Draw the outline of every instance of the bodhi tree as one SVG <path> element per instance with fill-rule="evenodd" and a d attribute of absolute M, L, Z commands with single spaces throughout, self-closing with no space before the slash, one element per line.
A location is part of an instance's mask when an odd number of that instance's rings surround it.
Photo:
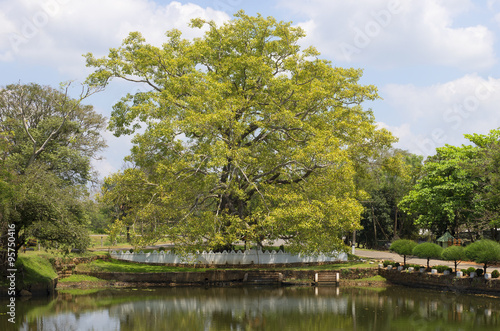
<path fill-rule="evenodd" d="M 363 209 L 357 199 L 364 194 L 356 189 L 354 182 L 354 164 L 368 160 L 377 151 L 395 141 L 390 133 L 376 127 L 372 113 L 361 108 L 363 101 L 377 99 L 376 87 L 359 85 L 362 70 L 333 67 L 328 61 L 320 59 L 318 51 L 312 47 L 301 50 L 298 44 L 305 31 L 286 22 L 278 22 L 273 18 L 251 17 L 239 11 L 233 19 L 220 26 L 200 19 L 192 20 L 191 27 L 207 29 L 203 37 L 186 41 L 177 30 L 167 32 L 167 41 L 160 47 L 148 44 L 139 32 L 131 33 L 119 48 L 112 49 L 105 58 L 96 58 L 90 53 L 86 55 L 87 65 L 96 69 L 87 81 L 97 86 L 105 86 L 113 79 L 121 79 L 148 86 L 148 90 L 127 95 L 114 106 L 109 127 L 117 136 L 135 133 L 131 154 L 128 158 L 133 167 L 108 178 L 103 194 L 104 198 L 126 204 L 127 212 L 123 220 L 151 241 L 166 235 L 181 248 L 202 249 L 228 249 L 236 241 L 260 244 L 265 240 L 285 239 L 292 250 L 306 252 L 329 252 L 343 248 L 342 235 L 359 229 L 360 215 Z"/>

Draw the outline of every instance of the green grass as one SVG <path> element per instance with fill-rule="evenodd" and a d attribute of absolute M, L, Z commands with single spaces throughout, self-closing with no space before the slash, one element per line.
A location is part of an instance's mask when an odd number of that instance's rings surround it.
<path fill-rule="evenodd" d="M 58 251 L 51 250 L 51 251 L 40 250 L 40 251 L 36 250 L 34 251 L 27 251 L 24 253 L 19 252 L 19 256 L 25 256 L 29 257 L 34 256 L 42 257 L 47 259 L 52 258 L 66 258 L 85 257 L 89 257 L 101 255 L 107 255 L 107 252 L 99 251 L 87 251 L 83 253 L 71 253 L 65 254 Z"/>
<path fill-rule="evenodd" d="M 80 275 L 76 274 L 78 275 L 72 275 L 68 277 L 60 279 L 59 282 L 63 283 L 66 282 L 95 282 L 106 281 L 99 278 L 91 276 L 84 275 Z"/>
<path fill-rule="evenodd" d="M 316 266 L 298 267 L 284 268 L 282 269 L 295 270 L 336 270 L 348 268 L 373 268 L 377 267 L 376 265 L 365 262 L 352 261 L 350 262 L 343 263 L 329 264 Z"/>
<path fill-rule="evenodd" d="M 24 284 L 43 283 L 47 283 L 58 276 L 50 263 L 46 258 L 36 255 L 28 256 L 20 253 L 16 262 L 17 273 L 16 274 L 16 281 Z M 6 285 L 6 280 L 2 279 L 2 285 Z"/>
<path fill-rule="evenodd" d="M 82 271 L 109 272 L 118 272 L 141 273 L 148 273 L 171 272 L 200 272 L 205 271 L 208 269 L 200 268 L 177 267 L 154 265 L 139 264 L 116 260 L 107 261 L 97 260 L 89 264 L 81 264 L 77 266 L 77 270 Z"/>
<path fill-rule="evenodd" d="M 106 289 L 61 289 L 63 290 L 58 290 L 59 293 L 70 294 L 74 296 L 83 295 L 87 295 L 96 293 Z"/>
<path fill-rule="evenodd" d="M 92 271 L 97 272 L 117 272 L 140 273 L 178 272 L 201 272 L 214 269 L 186 267 L 177 267 L 157 265 L 151 265 L 134 263 L 112 259 L 111 261 L 96 260 L 89 264 L 81 264 L 76 267 L 78 271 L 88 272 Z M 336 270 L 348 268 L 374 268 L 374 265 L 367 263 L 361 263 L 352 261 L 352 262 L 316 266 L 298 267 L 280 268 L 278 269 L 291 270 Z M 246 268 L 243 270 L 260 270 L 263 268 Z M 228 268 L 225 270 L 242 270 L 238 268 Z"/>
<path fill-rule="evenodd" d="M 357 281 L 383 281 L 387 280 L 383 277 L 379 275 L 377 275 L 372 277 L 366 278 L 365 278 L 354 280 Z"/>

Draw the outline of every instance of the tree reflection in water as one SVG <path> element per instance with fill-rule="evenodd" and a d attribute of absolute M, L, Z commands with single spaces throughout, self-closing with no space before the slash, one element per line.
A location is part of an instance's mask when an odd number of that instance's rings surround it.
<path fill-rule="evenodd" d="M 60 293 L 56 299 L 42 301 L 32 300 L 18 303 L 17 320 L 19 330 L 173 330 L 276 330 L 282 331 L 295 330 L 477 330 L 500 330 L 500 298 L 477 296 L 399 287 L 390 287 L 382 289 L 328 288 L 297 287 L 293 288 L 180 288 L 125 290 L 109 290 L 83 295 L 66 294 Z M 12 327 L 3 318 L 0 323 L 0 330 L 8 330 Z"/>

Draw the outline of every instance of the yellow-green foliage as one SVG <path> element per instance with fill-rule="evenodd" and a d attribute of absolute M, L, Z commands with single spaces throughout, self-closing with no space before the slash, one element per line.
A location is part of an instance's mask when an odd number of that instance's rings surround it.
<path fill-rule="evenodd" d="M 111 49 L 107 57 L 97 59 L 91 54 L 86 55 L 87 65 L 96 69 L 88 78 L 89 83 L 105 87 L 112 78 L 148 82 L 150 90 L 127 95 L 114 106 L 109 127 L 117 135 L 135 133 L 139 122 L 146 129 L 135 135 L 130 160 L 136 166 L 106 178 L 103 197 L 108 204 L 123 208 L 122 222 L 129 226 L 134 246 L 143 246 L 167 235 L 181 249 L 227 249 L 234 241 L 261 242 L 266 239 L 288 238 L 291 251 L 317 253 L 343 249 L 342 234 L 360 229 L 359 220 L 363 209 L 358 200 L 366 195 L 357 189 L 354 180 L 356 164 L 370 160 L 376 152 L 390 145 L 395 140 L 387 130 L 378 129 L 372 113 L 362 109 L 361 103 L 379 98 L 375 86 L 359 84 L 363 71 L 359 69 L 333 67 L 331 63 L 319 58 L 319 52 L 313 48 L 301 50 L 299 44 L 305 33 L 302 29 L 272 18 L 253 17 L 239 11 L 233 19 L 220 26 L 200 19 L 191 21 L 194 28 L 207 27 L 205 37 L 192 40 L 182 39 L 180 30 L 168 31 L 166 42 L 160 47 L 148 44 L 139 32 L 132 32 L 118 49 Z"/>

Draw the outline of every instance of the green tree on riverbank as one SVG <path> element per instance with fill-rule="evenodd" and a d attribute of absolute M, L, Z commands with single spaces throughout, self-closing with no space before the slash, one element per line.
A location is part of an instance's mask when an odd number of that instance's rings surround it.
<path fill-rule="evenodd" d="M 131 224 L 142 240 L 155 241 L 158 236 L 166 235 L 180 246 L 195 249 L 227 249 L 238 240 L 260 244 L 265 240 L 286 239 L 291 250 L 313 252 L 343 249 L 342 234 L 360 229 L 359 220 L 363 208 L 358 201 L 365 195 L 354 184 L 355 165 L 367 161 L 395 140 L 390 133 L 376 127 L 372 112 L 363 110 L 361 103 L 378 98 L 376 87 L 359 85 L 361 70 L 334 67 L 327 61 L 321 60 L 315 48 L 300 50 L 299 41 L 305 35 L 303 30 L 273 18 L 251 17 L 239 12 L 234 19 L 221 26 L 198 19 L 192 21 L 192 28 L 208 28 L 204 37 L 191 41 L 182 39 L 179 30 L 167 32 L 168 39 L 161 48 L 148 44 L 138 32 L 131 33 L 120 48 L 111 50 L 107 57 L 99 59 L 87 53 L 87 65 L 96 69 L 87 81 L 97 86 L 105 86 L 113 79 L 117 78 L 148 85 L 148 90 L 128 95 L 114 106 L 109 128 L 117 135 L 136 133 L 132 153 L 128 158 L 134 167 L 106 178 L 104 198 L 127 207 L 123 222 Z M 143 132 L 135 133 L 140 125 L 146 126 Z"/>
<path fill-rule="evenodd" d="M 0 183 L 2 190 L 0 197 L 0 214 L 2 253 L 6 254 L 6 226 L 10 224 L 15 226 L 16 252 L 25 242 L 28 237 L 34 237 L 42 241 L 45 247 L 69 248 L 73 247 L 85 249 L 89 242 L 87 231 L 87 219 L 82 200 L 86 193 L 85 184 L 94 177 L 89 161 L 105 146 L 100 132 L 105 124 L 104 117 L 94 112 L 92 107 L 80 103 L 94 91 L 84 88 L 79 98 L 74 99 L 69 96 L 69 85 L 61 90 L 35 84 L 13 84 L 0 89 Z"/>
<path fill-rule="evenodd" d="M 426 160 L 423 170 L 422 177 L 413 188 L 402 200 L 399 205 L 401 209 L 408 213 L 419 215 L 415 223 L 421 228 L 430 230 L 435 234 L 442 234 L 448 230 L 453 235 L 459 232 L 468 232 L 471 241 L 478 239 L 481 231 L 491 230 L 493 237 L 497 237 L 497 226 L 500 221 L 500 215 L 497 202 L 500 198 L 500 182 L 498 172 L 500 145 L 500 130 L 491 130 L 488 135 L 473 134 L 464 136 L 472 143 L 470 145 L 454 146 L 447 145 L 436 150 L 436 155 L 430 157 Z"/>

